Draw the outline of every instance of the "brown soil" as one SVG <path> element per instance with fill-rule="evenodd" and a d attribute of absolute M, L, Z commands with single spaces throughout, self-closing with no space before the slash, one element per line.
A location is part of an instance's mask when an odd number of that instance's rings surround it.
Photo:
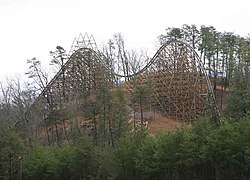
<path fill-rule="evenodd" d="M 172 131 L 173 131 L 181 127 L 182 127 L 183 123 L 180 122 L 176 120 L 173 120 L 169 118 L 159 115 L 157 115 L 149 122 L 148 127 L 149 130 L 152 134 L 165 132 Z"/>

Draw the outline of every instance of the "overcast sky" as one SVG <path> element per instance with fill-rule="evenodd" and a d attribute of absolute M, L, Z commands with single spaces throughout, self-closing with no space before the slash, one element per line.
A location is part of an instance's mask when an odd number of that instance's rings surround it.
<path fill-rule="evenodd" d="M 150 50 L 153 49 L 158 35 L 164 33 L 167 27 L 179 27 L 183 24 L 212 25 L 219 31 L 227 31 L 246 36 L 250 33 L 250 1 L 248 0 L 180 0 L 0 0 L 0 80 L 15 74 L 23 75 L 27 68 L 26 60 L 33 57 L 37 57 L 45 66 L 51 60 L 49 56 L 49 51 L 54 50 L 57 45 L 63 46 L 68 51 L 72 43 L 73 39 L 81 33 L 87 32 L 94 35 L 96 41 L 100 44 L 107 41 L 114 33 L 121 32 L 125 38 L 127 45 L 131 48 L 142 48 Z"/>

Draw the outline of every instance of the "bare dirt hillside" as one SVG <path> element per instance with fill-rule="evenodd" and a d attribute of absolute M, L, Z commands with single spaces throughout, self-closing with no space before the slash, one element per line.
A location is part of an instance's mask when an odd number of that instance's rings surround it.
<path fill-rule="evenodd" d="M 165 117 L 161 115 L 157 115 L 153 118 L 152 119 L 148 124 L 148 128 L 149 130 L 152 134 L 165 132 L 169 131 L 173 131 L 181 127 L 182 127 L 183 123 L 179 122 L 180 121 L 173 120 L 169 118 Z"/>

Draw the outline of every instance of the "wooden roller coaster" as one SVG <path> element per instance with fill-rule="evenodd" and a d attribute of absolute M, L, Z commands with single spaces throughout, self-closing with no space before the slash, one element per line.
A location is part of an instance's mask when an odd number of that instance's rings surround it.
<path fill-rule="evenodd" d="M 186 43 L 178 41 L 170 41 L 162 45 L 150 61 L 142 69 L 135 73 L 130 73 L 118 72 L 108 66 L 104 56 L 97 50 L 94 39 L 86 35 L 75 39 L 71 49 L 69 59 L 39 96 L 27 112 L 26 116 L 30 121 L 32 125 L 32 130 L 36 131 L 39 126 L 45 121 L 48 116 L 50 111 L 54 109 L 67 109 L 69 114 L 76 116 L 75 112 L 80 112 L 81 106 L 85 97 L 95 94 L 100 87 L 105 84 L 109 88 L 126 85 L 126 91 L 129 98 L 138 86 L 144 85 L 151 79 L 154 85 L 154 93 L 150 95 L 154 102 L 153 105 L 162 115 L 178 120 L 183 121 L 193 122 L 201 115 L 209 110 L 214 117 L 218 117 L 218 111 L 216 105 L 214 96 L 209 79 L 202 63 L 194 49 Z"/>

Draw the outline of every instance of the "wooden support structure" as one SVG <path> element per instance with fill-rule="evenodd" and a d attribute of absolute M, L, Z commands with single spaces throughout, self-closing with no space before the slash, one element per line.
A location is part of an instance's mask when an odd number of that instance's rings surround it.
<path fill-rule="evenodd" d="M 202 63 L 198 56 L 192 47 L 185 43 L 177 41 L 172 41 L 168 42 L 162 46 L 144 68 L 133 74 L 121 75 L 126 73 L 117 74 L 105 64 L 105 57 L 97 50 L 96 45 L 92 36 L 85 35 L 85 36 L 80 35 L 74 42 L 71 49 L 69 59 L 38 97 L 35 102 L 26 113 L 28 120 L 32 123 L 32 132 L 37 132 L 40 127 L 44 125 L 49 114 L 52 110 L 66 108 L 71 117 L 76 116 L 80 112 L 85 99 L 87 97 L 95 94 L 100 87 L 104 84 L 111 88 L 117 88 L 117 79 L 124 82 L 118 86 L 124 86 L 129 98 L 137 86 L 146 84 L 151 77 L 153 79 L 155 91 L 153 95 L 154 102 L 154 106 L 166 116 L 178 120 L 189 122 L 195 121 L 197 117 L 206 112 L 206 109 L 211 109 L 213 115 L 217 117 L 218 113 L 209 78 L 207 77 L 206 72 Z"/>

